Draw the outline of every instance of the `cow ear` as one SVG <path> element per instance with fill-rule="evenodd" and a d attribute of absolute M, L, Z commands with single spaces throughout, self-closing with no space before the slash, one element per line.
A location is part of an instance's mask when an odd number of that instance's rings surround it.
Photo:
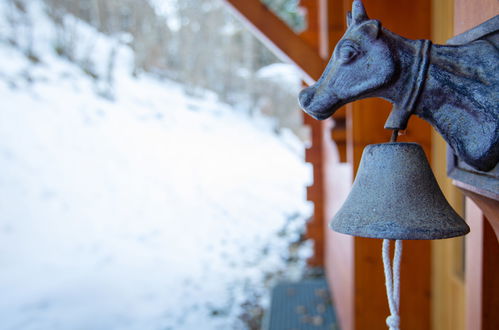
<path fill-rule="evenodd" d="M 352 15 L 351 11 L 348 11 L 346 15 L 346 19 L 347 27 L 349 27 L 351 25 L 352 21 Z"/>
<path fill-rule="evenodd" d="M 352 16 L 354 24 L 357 24 L 369 19 L 362 3 L 360 0 L 354 0 L 352 4 Z"/>
<path fill-rule="evenodd" d="M 362 29 L 364 33 L 374 39 L 377 39 L 379 35 L 381 29 L 381 25 L 379 21 L 377 20 L 370 20 L 368 21 L 362 25 Z"/>

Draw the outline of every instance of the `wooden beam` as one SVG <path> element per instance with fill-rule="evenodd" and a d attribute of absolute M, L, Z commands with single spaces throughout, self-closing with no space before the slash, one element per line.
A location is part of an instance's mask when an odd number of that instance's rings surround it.
<path fill-rule="evenodd" d="M 319 78 L 328 62 L 320 57 L 318 52 L 308 44 L 271 11 L 259 0 L 224 0 L 233 10 L 234 14 L 250 27 L 257 37 L 280 58 L 285 61 L 293 63 L 301 70 L 304 76 L 304 80 L 310 85 Z"/>

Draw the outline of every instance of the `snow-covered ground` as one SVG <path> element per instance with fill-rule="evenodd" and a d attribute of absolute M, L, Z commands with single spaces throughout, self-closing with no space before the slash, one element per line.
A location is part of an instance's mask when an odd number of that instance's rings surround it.
<path fill-rule="evenodd" d="M 208 93 L 202 98 L 187 97 L 179 85 L 144 75 L 136 79 L 130 76 L 131 51 L 121 45 L 115 72 L 114 100 L 98 96 L 100 86 L 78 66 L 57 56 L 54 51 L 54 28 L 36 0 L 29 8 L 35 33 L 34 52 L 41 63 L 33 63 L 23 54 L 22 33 L 17 36 L 20 46 L 9 45 L 6 40 L 11 32 L 4 19 L 0 19 L 0 330 L 32 330 L 193 329 L 200 330 L 245 328 L 239 319 L 245 305 L 256 299 L 265 302 L 265 287 L 275 274 L 288 270 L 289 244 L 296 240 L 310 211 L 305 201 L 304 190 L 310 174 L 302 159 L 300 143 L 288 134 L 285 138 L 274 135 L 263 120 L 253 120 L 232 110 Z M 100 44 L 93 52 L 96 65 L 106 61 L 102 57 L 113 42 L 80 22 L 76 22 L 82 34 Z M 300 266 L 310 250 L 306 246 L 299 251 Z M 5 14 L 5 1 L 0 6 L 0 15 Z"/>

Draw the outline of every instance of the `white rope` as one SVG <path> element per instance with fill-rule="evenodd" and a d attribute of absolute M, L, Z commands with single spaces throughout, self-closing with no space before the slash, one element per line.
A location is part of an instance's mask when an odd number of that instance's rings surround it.
<path fill-rule="evenodd" d="M 393 263 L 393 270 L 391 266 L 390 255 L 390 240 L 384 238 L 382 248 L 382 254 L 385 277 L 385 282 L 387 293 L 389 307 L 391 315 L 387 317 L 386 322 L 390 330 L 399 330 L 400 328 L 399 306 L 400 300 L 400 267 L 402 252 L 402 240 L 395 240 L 395 247 Z"/>

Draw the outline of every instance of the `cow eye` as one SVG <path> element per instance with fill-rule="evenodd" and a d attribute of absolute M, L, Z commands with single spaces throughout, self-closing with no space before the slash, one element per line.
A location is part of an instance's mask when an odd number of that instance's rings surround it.
<path fill-rule="evenodd" d="M 345 43 L 340 49 L 339 56 L 340 61 L 343 63 L 347 63 L 351 61 L 357 56 L 358 52 L 357 48 L 353 45 L 349 43 Z"/>

